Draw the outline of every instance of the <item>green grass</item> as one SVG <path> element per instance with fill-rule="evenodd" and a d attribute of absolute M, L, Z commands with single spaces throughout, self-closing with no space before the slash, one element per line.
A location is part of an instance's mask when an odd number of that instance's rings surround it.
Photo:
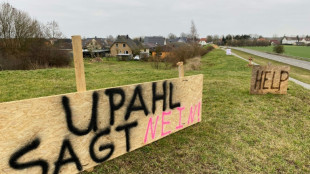
<path fill-rule="evenodd" d="M 310 84 L 310 71 L 305 69 L 289 65 L 290 67 L 290 76 L 296 79 L 305 83 L 306 83 Z M 262 65 L 266 65 L 270 62 L 273 65 L 288 65 L 286 64 L 268 59 L 262 57 L 247 53 L 237 50 L 233 49 L 233 52 L 246 59 L 250 57 L 250 56 L 254 58 L 254 62 L 259 64 Z"/>
<path fill-rule="evenodd" d="M 297 57 L 306 58 L 305 60 L 310 61 L 310 46 L 298 46 L 284 45 L 284 50 L 286 51 L 282 54 L 289 56 Z M 273 53 L 273 46 L 270 46 L 266 47 L 244 47 L 247 48 L 255 50 L 260 51 L 266 52 Z"/>
<path fill-rule="evenodd" d="M 188 71 L 185 75 L 204 74 L 204 80 L 202 122 L 153 143 L 97 166 L 92 174 L 111 173 L 310 173 L 310 91 L 303 88 L 289 81 L 289 90 L 287 95 L 249 95 L 251 69 L 245 66 L 245 62 L 232 56 L 226 56 L 222 50 L 217 49 L 202 58 L 202 69 L 198 71 Z M 0 72 L 0 81 L 1 101 L 6 101 L 71 92 L 75 92 L 74 77 L 74 69 L 56 69 L 29 71 L 6 71 Z M 106 61 L 98 64 L 93 64 L 86 62 L 85 67 L 88 89 L 92 89 L 177 77 L 177 69 L 167 70 L 153 70 L 148 63 L 138 62 L 126 62 Z"/>
<path fill-rule="evenodd" d="M 0 102 L 24 99 L 65 93 L 76 92 L 74 68 L 53 68 L 51 69 L 45 69 L 25 71 L 0 71 Z M 123 85 L 148 81 L 160 80 L 160 79 L 175 77 L 179 75 L 173 70 L 158 70 L 152 69 L 150 64 L 134 61 L 126 62 L 122 62 L 114 60 L 109 61 L 105 61 L 101 63 L 91 63 L 88 59 L 85 62 L 85 73 L 87 88 L 89 90 Z"/>

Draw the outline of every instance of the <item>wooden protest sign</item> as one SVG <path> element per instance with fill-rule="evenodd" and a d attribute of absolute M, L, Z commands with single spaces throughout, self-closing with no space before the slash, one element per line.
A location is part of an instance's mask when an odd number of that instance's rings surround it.
<path fill-rule="evenodd" d="M 196 75 L 186 77 L 111 88 L 30 99 L 10 102 L 0 103 L 0 147 L 1 151 L 0 174 L 25 173 L 35 174 L 40 173 L 77 173 L 136 149 L 201 121 L 203 77 L 202 75 Z"/>
<path fill-rule="evenodd" d="M 255 65 L 252 70 L 252 76 L 251 83 L 250 94 L 264 94 L 268 93 L 279 94 L 287 94 L 287 88 L 288 84 L 290 67 L 288 66 L 277 66 L 269 65 L 265 66 Z"/>

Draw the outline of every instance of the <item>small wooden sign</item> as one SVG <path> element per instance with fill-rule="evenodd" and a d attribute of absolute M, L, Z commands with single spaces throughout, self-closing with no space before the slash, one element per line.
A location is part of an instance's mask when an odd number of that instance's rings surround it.
<path fill-rule="evenodd" d="M 268 93 L 279 94 L 287 94 L 287 88 L 288 84 L 290 67 L 288 66 L 277 66 L 269 65 L 265 66 L 255 65 L 252 70 L 252 76 L 251 83 L 250 94 L 264 94 Z"/>
<path fill-rule="evenodd" d="M 226 55 L 232 55 L 231 49 L 226 49 Z"/>
<path fill-rule="evenodd" d="M 0 174 L 25 173 L 37 174 L 58 173 L 77 173 L 134 150 L 201 121 L 203 77 L 201 74 L 182 78 L 170 79 L 165 80 L 98 90 L 81 92 L 10 102 L 0 103 Z"/>

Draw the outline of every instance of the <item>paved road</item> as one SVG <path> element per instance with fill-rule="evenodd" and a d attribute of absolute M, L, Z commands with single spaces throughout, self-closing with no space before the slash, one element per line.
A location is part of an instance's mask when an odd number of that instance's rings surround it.
<path fill-rule="evenodd" d="M 289 77 L 289 80 L 305 88 L 310 90 L 310 84 L 305 83 L 291 77 Z M 244 60 L 247 61 L 249 60 L 247 59 L 242 57 L 232 52 L 232 55 L 239 58 Z M 254 62 L 252 63 L 255 65 L 260 65 Z M 225 50 L 223 47 L 222 49 L 225 51 Z"/>
<path fill-rule="evenodd" d="M 262 52 L 249 49 L 237 47 L 230 47 L 233 49 L 239 50 L 245 52 L 262 57 L 273 60 L 287 64 L 298 67 L 303 68 L 309 70 L 310 70 L 310 62 L 296 59 L 284 57 L 285 56 L 274 55 Z"/>

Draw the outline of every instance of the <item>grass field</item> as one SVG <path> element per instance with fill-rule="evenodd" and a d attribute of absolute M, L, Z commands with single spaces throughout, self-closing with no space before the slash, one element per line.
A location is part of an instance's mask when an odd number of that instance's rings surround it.
<path fill-rule="evenodd" d="M 302 68 L 296 67 L 290 65 L 290 76 L 296 79 L 305 83 L 306 83 L 310 84 L 310 71 Z M 247 53 L 237 50 L 233 49 L 233 52 L 244 58 L 249 58 L 250 56 L 254 58 L 253 61 L 261 65 L 267 65 L 269 62 L 273 65 L 287 65 L 287 64 L 282 63 L 268 59 L 258 56 Z"/>
<path fill-rule="evenodd" d="M 289 81 L 289 90 L 287 95 L 249 95 L 251 69 L 246 66 L 247 63 L 232 56 L 226 56 L 222 50 L 217 49 L 202 58 L 202 69 L 198 71 L 188 71 L 185 75 L 204 74 L 204 84 L 202 112 L 202 122 L 144 147 L 97 166 L 92 173 L 96 174 L 109 173 L 310 173 L 310 91 L 303 88 Z M 74 73 L 74 68 L 66 68 L 62 69 L 53 69 L 29 71 L 0 71 L 0 90 L 1 102 L 71 92 L 75 92 Z M 148 63 L 138 62 L 127 62 L 105 61 L 101 63 L 85 63 L 86 76 L 88 89 L 95 89 L 176 77 L 178 74 L 176 69 L 168 70 L 153 70 Z"/>
<path fill-rule="evenodd" d="M 310 60 L 310 46 L 296 46 L 284 45 L 284 50 L 286 51 L 282 54 L 295 57 L 298 57 L 307 58 L 309 62 Z M 247 48 L 260 51 L 274 53 L 273 50 L 273 46 L 270 46 L 266 47 L 244 47 Z"/>

